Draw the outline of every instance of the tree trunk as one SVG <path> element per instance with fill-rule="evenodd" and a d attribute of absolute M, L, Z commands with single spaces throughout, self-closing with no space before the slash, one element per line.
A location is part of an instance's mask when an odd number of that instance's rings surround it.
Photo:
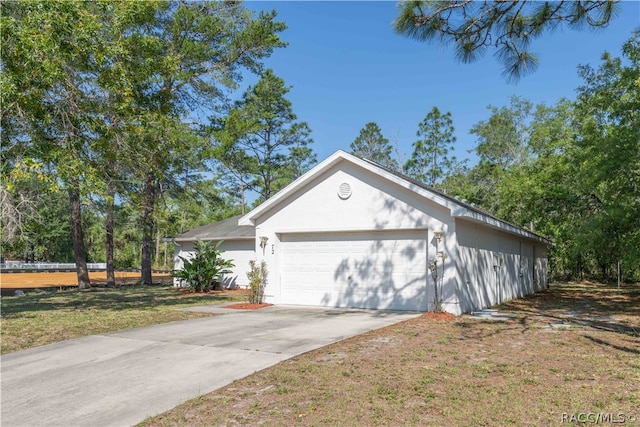
<path fill-rule="evenodd" d="M 160 232 L 160 228 L 159 225 L 156 229 L 155 250 L 155 254 L 154 259 L 156 268 L 160 267 L 159 266 L 160 254 L 160 245 L 161 241 Z"/>
<path fill-rule="evenodd" d="M 430 186 L 434 188 L 435 188 L 436 182 L 437 161 L 437 155 L 434 151 L 433 157 L 433 161 L 431 173 L 431 181 Z"/>
<path fill-rule="evenodd" d="M 156 192 L 155 183 L 155 176 L 151 173 L 147 173 L 144 191 L 144 205 L 142 221 L 143 223 L 143 234 L 141 260 L 141 283 L 147 285 L 152 284 L 152 265 L 151 256 L 152 252 L 153 230 L 154 223 L 153 216 Z"/>
<path fill-rule="evenodd" d="M 106 217 L 105 221 L 106 235 L 106 265 L 107 287 L 116 287 L 115 278 L 114 255 L 114 205 L 115 191 L 113 183 L 109 182 L 107 190 Z"/>
<path fill-rule="evenodd" d="M 85 248 L 81 212 L 81 202 L 79 189 L 77 183 L 71 183 L 68 190 L 70 202 L 71 214 L 71 224 L 73 245 L 79 289 L 87 289 L 91 288 L 86 259 L 86 252 Z"/>
<path fill-rule="evenodd" d="M 163 265 L 163 269 L 165 269 L 166 271 L 168 264 L 168 246 L 166 242 L 165 242 L 163 246 L 164 246 L 164 252 Z"/>
<path fill-rule="evenodd" d="M 266 150 L 264 163 L 265 167 L 264 184 L 265 185 L 264 192 L 264 200 L 268 200 L 271 196 L 271 187 L 272 173 L 271 154 L 272 150 L 271 139 L 271 135 L 268 131 L 265 140 Z"/>

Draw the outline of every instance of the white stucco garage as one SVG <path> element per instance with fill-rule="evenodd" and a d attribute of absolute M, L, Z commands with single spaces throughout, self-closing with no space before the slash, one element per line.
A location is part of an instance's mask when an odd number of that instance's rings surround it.
<path fill-rule="evenodd" d="M 434 283 L 430 263 L 436 262 L 443 306 L 447 311 L 458 314 L 531 293 L 546 287 L 548 240 L 531 232 L 500 220 L 482 211 L 369 161 L 338 151 L 252 211 L 238 219 L 237 226 L 253 228 L 254 257 L 266 261 L 269 271 L 266 298 L 270 303 L 426 311 L 434 309 Z"/>

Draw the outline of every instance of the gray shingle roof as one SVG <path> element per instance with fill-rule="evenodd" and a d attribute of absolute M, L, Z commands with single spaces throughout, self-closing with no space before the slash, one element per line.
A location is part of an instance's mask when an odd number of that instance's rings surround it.
<path fill-rule="evenodd" d="M 196 228 L 176 236 L 175 241 L 215 240 L 236 240 L 251 239 L 255 238 L 255 227 L 251 226 L 238 226 L 238 220 L 241 216 L 239 215 L 224 220 Z"/>

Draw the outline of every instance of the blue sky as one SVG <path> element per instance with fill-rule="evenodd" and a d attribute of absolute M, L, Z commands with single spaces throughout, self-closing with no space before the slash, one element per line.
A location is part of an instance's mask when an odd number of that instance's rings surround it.
<path fill-rule="evenodd" d="M 278 20 L 286 22 L 288 29 L 281 34 L 289 47 L 277 50 L 265 63 L 292 88 L 289 96 L 299 120 L 308 122 L 313 132 L 314 148 L 320 162 L 339 148 L 349 152 L 349 146 L 367 122 L 373 121 L 379 124 L 384 134 L 397 148 L 403 161 L 410 156 L 418 124 L 432 107 L 451 112 L 457 136 L 455 152 L 458 159 L 474 158 L 467 152 L 475 146 L 474 135 L 468 134 L 472 125 L 489 117 L 488 105 L 506 106 L 513 94 L 538 103 L 554 104 L 560 97 L 575 98 L 576 88 L 582 83 L 576 71 L 579 64 L 597 66 L 604 50 L 618 57 L 622 45 L 640 25 L 640 2 L 628 1 L 620 4 L 620 12 L 607 29 L 575 31 L 565 27 L 547 34 L 534 42 L 532 49 L 540 57 L 540 65 L 535 73 L 521 79 L 517 84 L 507 83 L 501 72 L 501 67 L 489 51 L 483 59 L 470 64 L 462 64 L 455 59 L 452 48 L 434 43 L 421 43 L 393 33 L 391 25 L 397 14 L 397 3 L 389 1 L 369 2 L 249 2 L 245 6 L 255 10 L 278 10 Z"/>

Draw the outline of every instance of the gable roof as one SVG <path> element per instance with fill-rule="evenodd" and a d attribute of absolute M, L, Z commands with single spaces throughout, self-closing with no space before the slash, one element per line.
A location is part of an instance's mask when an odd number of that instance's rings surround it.
<path fill-rule="evenodd" d="M 238 215 L 233 217 L 193 229 L 179 235 L 174 239 L 176 242 L 202 240 L 243 240 L 255 238 L 255 228 L 253 225 L 243 226 L 238 225 L 238 220 L 242 215 Z"/>
<path fill-rule="evenodd" d="M 374 162 L 360 158 L 342 151 L 338 150 L 273 196 L 243 216 L 239 218 L 238 224 L 242 226 L 254 226 L 256 219 L 276 207 L 282 201 L 286 199 L 292 194 L 335 165 L 343 161 L 350 162 L 420 195 L 450 210 L 452 216 L 458 218 L 485 224 L 492 228 L 498 229 L 546 244 L 553 244 L 550 240 L 537 234 L 498 218 L 487 212 L 459 200 L 398 172 L 382 166 Z"/>

